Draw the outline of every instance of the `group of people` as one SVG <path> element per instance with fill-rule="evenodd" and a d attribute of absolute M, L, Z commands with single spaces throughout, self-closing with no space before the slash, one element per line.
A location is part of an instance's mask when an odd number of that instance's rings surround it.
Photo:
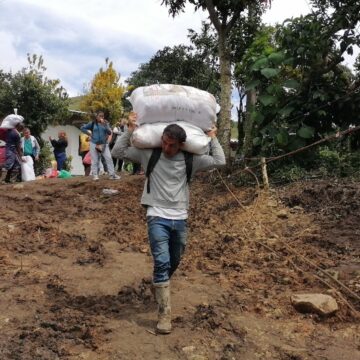
<path fill-rule="evenodd" d="M 81 127 L 82 132 L 79 136 L 79 155 L 82 159 L 84 167 L 85 176 L 92 174 L 93 178 L 95 181 L 99 180 L 99 175 L 102 164 L 105 172 L 109 175 L 110 179 L 121 179 L 116 173 L 116 171 L 121 171 L 123 167 L 123 160 L 112 156 L 111 151 L 117 141 L 125 132 L 127 128 L 127 124 L 128 120 L 124 118 L 117 122 L 112 130 L 109 123 L 104 116 L 104 112 L 101 111 L 96 114 L 95 120 L 86 124 Z M 141 168 L 139 164 L 133 162 L 132 167 L 132 174 L 138 174 L 141 172 Z M 87 157 L 90 153 L 91 162 L 87 161 Z"/>
<path fill-rule="evenodd" d="M 23 125 L 22 121 L 20 121 L 12 128 L 0 128 L 0 138 L 5 144 L 5 157 L 3 166 L 0 168 L 1 178 L 6 183 L 14 181 L 21 181 L 21 163 L 26 161 L 26 156 L 30 156 L 33 160 L 34 174 L 36 170 L 36 162 L 38 162 L 40 157 L 40 146 L 38 140 L 31 134 L 31 130 Z M 48 137 L 54 149 L 54 155 L 57 162 L 57 169 L 59 170 L 63 169 L 66 158 L 66 154 L 65 150 L 68 144 L 66 134 L 65 132 L 61 131 L 58 135 L 58 140 Z"/>

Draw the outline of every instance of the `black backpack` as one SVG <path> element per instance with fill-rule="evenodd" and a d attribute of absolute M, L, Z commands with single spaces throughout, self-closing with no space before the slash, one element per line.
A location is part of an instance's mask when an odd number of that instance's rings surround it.
<path fill-rule="evenodd" d="M 162 149 L 160 148 L 154 148 L 153 150 L 147 166 L 146 174 L 145 174 L 147 178 L 147 193 L 150 193 L 150 175 L 158 161 L 161 155 Z M 184 154 L 186 169 L 187 183 L 189 183 L 191 178 L 193 161 L 193 154 L 186 151 L 182 151 Z"/>

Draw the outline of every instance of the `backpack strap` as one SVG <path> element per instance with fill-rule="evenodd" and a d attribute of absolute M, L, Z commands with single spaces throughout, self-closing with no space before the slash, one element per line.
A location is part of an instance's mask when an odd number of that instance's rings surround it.
<path fill-rule="evenodd" d="M 161 155 L 162 149 L 160 148 L 154 148 L 150 157 L 147 167 L 146 174 L 145 174 L 147 178 L 147 193 L 150 193 L 150 175 L 159 159 Z"/>
<path fill-rule="evenodd" d="M 161 155 L 162 149 L 160 148 L 154 148 L 150 157 L 147 168 L 146 172 L 147 182 L 147 193 L 150 193 L 150 175 L 159 159 Z M 189 183 L 191 178 L 193 161 L 193 154 L 189 152 L 185 151 L 183 151 L 185 162 L 186 169 L 187 183 Z"/>
<path fill-rule="evenodd" d="M 186 169 L 187 183 L 189 183 L 191 179 L 193 163 L 193 154 L 189 152 L 185 151 L 183 151 L 185 160 Z"/>

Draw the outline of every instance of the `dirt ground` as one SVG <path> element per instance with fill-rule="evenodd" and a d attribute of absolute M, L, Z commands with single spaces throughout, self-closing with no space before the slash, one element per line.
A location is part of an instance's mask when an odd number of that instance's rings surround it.
<path fill-rule="evenodd" d="M 148 247 L 144 210 L 139 203 L 144 177 L 124 175 L 120 181 L 111 181 L 104 178 L 97 182 L 81 177 L 66 180 L 54 179 L 11 185 L 0 185 L 0 359 L 183 359 L 194 360 L 217 359 L 264 359 L 303 360 L 307 359 L 350 360 L 360 359 L 360 192 L 360 183 L 325 181 L 299 183 L 271 190 L 268 194 L 253 188 L 225 188 L 217 174 L 200 176 L 193 181 L 192 188 L 188 244 L 183 262 L 172 280 L 173 332 L 168 336 L 155 335 L 156 307 L 150 291 L 152 262 Z M 299 312 L 293 308 L 289 296 L 301 293 L 316 293 L 331 294 L 339 303 L 339 311 L 331 317 Z M 119 194 L 103 195 L 103 188 L 117 189 Z"/>

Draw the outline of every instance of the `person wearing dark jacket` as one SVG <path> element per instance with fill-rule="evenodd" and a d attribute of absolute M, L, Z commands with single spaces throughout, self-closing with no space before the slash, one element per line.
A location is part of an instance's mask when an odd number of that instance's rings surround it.
<path fill-rule="evenodd" d="M 57 162 L 57 170 L 60 171 L 64 168 L 64 164 L 67 158 L 66 155 L 66 147 L 68 146 L 68 142 L 66 134 L 64 131 L 59 131 L 58 136 L 58 140 L 53 139 L 50 135 L 49 140 L 54 149 L 54 153 L 55 159 Z"/>

